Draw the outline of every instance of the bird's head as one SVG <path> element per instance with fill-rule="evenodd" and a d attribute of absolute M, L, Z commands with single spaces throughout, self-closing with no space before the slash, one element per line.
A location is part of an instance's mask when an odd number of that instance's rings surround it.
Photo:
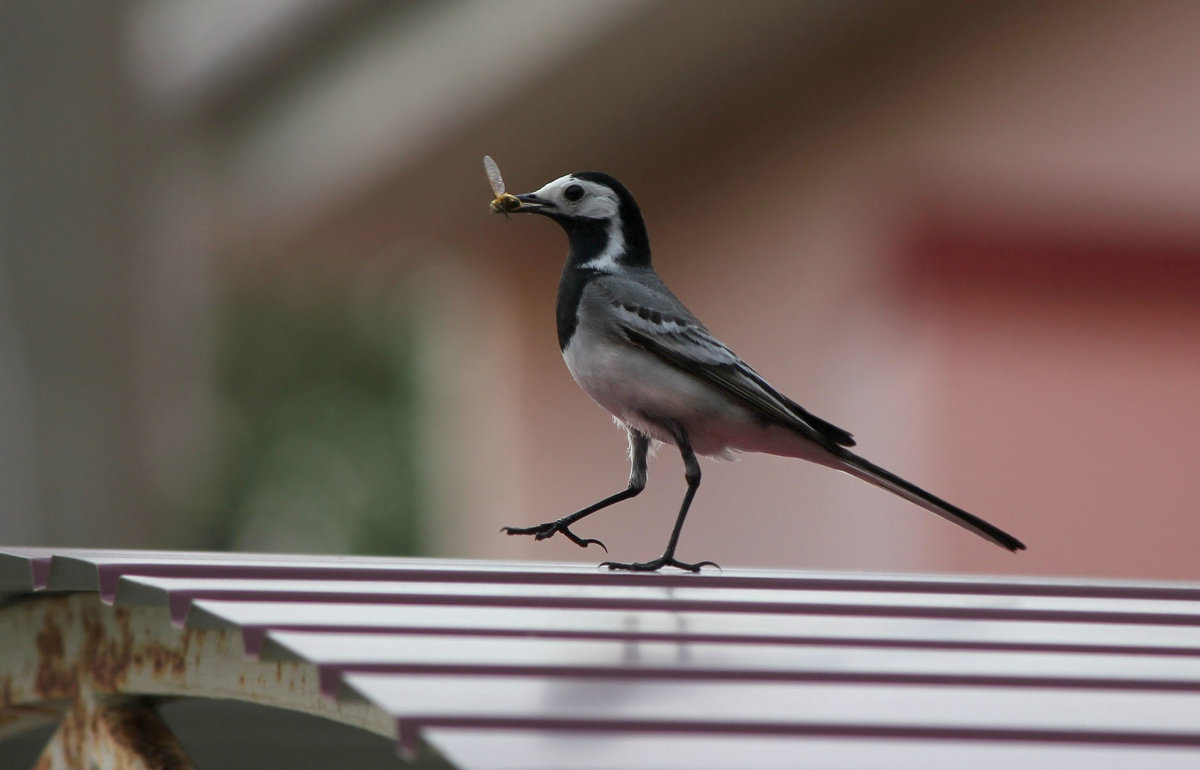
<path fill-rule="evenodd" d="M 628 266 L 648 266 L 650 262 L 650 248 L 643 219 L 638 205 L 624 185 L 609 174 L 587 171 L 563 176 L 530 193 L 499 197 L 494 205 L 501 213 L 534 213 L 549 217 L 558 223 L 567 233 L 571 247 L 570 260 L 577 265 L 605 271 L 614 269 L 618 264 Z"/>

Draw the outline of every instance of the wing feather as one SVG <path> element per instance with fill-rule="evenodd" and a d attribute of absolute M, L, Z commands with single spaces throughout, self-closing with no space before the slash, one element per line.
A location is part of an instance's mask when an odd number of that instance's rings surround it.
<path fill-rule="evenodd" d="M 850 433 L 813 415 L 775 389 L 761 376 L 714 336 L 663 286 L 636 282 L 611 276 L 593 282 L 595 287 L 611 305 L 619 331 L 630 341 L 675 367 L 733 396 L 760 414 L 764 419 L 793 429 L 830 448 L 855 445 Z"/>

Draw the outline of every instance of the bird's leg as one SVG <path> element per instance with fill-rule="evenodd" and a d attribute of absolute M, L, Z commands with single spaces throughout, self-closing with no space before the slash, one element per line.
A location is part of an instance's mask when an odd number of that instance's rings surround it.
<path fill-rule="evenodd" d="M 594 543 L 601 546 L 607 553 L 607 547 L 597 539 L 580 538 L 569 529 L 570 525 L 581 519 L 609 506 L 638 495 L 645 487 L 647 479 L 648 457 L 650 442 L 649 437 L 637 430 L 628 428 L 631 462 L 631 470 L 627 488 L 576 512 L 551 522 L 524 528 L 514 527 L 505 527 L 501 530 L 508 535 L 533 535 L 536 540 L 544 540 L 559 532 L 577 545 L 584 547 Z"/>
<path fill-rule="evenodd" d="M 681 453 L 685 469 L 685 478 L 688 486 L 667 547 L 662 556 L 657 559 L 646 562 L 629 563 L 605 562 L 599 566 L 606 566 L 611 570 L 644 571 L 655 571 L 665 566 L 671 566 L 688 571 L 697 572 L 705 565 L 719 567 L 714 562 L 708 561 L 689 563 L 678 561 L 674 556 L 685 519 L 701 480 L 701 472 L 698 460 L 692 448 L 686 432 L 682 425 L 672 421 L 665 424 L 671 432 Z"/>

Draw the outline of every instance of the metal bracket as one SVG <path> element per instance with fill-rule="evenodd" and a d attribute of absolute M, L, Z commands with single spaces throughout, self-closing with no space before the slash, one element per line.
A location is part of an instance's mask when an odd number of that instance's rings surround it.
<path fill-rule="evenodd" d="M 186 768 L 191 766 L 152 704 L 152 697 L 200 697 L 233 699 L 298 711 L 339 721 L 395 740 L 396 721 L 366 702 L 338 702 L 321 695 L 318 672 L 312 664 L 299 661 L 262 661 L 247 657 L 240 630 L 181 629 L 172 625 L 167 608 L 113 607 L 98 602 L 93 594 L 41 596 L 0 608 L 0 740 L 54 720 L 63 719 L 37 768 Z"/>
<path fill-rule="evenodd" d="M 190 770 L 194 767 L 150 700 L 96 695 L 85 687 L 76 698 L 36 764 L 35 770 Z"/>

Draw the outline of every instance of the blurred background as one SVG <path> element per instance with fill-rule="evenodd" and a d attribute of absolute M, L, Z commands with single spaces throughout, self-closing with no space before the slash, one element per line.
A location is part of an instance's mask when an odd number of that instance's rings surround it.
<path fill-rule="evenodd" d="M 660 273 L 708 326 L 782 390 L 819 415 L 856 433 L 863 454 L 1022 537 L 1030 551 L 1015 557 L 883 492 L 831 471 L 764 455 L 705 467 L 679 555 L 739 566 L 1200 578 L 1200 47 L 1200 5 L 1190 2 L 695 2 L 680 0 L 385 2 L 381 0 L 60 1 L 0 4 L 0 543 L 599 560 L 598 550 L 500 535 L 500 526 L 542 523 L 623 488 L 628 471 L 623 434 L 573 383 L 557 351 L 552 308 L 566 240 L 549 221 L 489 216 L 482 154 L 495 156 L 512 191 L 529 191 L 569 171 L 603 169 L 625 181 L 643 205 Z M 666 449 L 652 462 L 648 492 L 581 525 L 622 561 L 660 554 L 684 489 L 678 454 Z"/>

